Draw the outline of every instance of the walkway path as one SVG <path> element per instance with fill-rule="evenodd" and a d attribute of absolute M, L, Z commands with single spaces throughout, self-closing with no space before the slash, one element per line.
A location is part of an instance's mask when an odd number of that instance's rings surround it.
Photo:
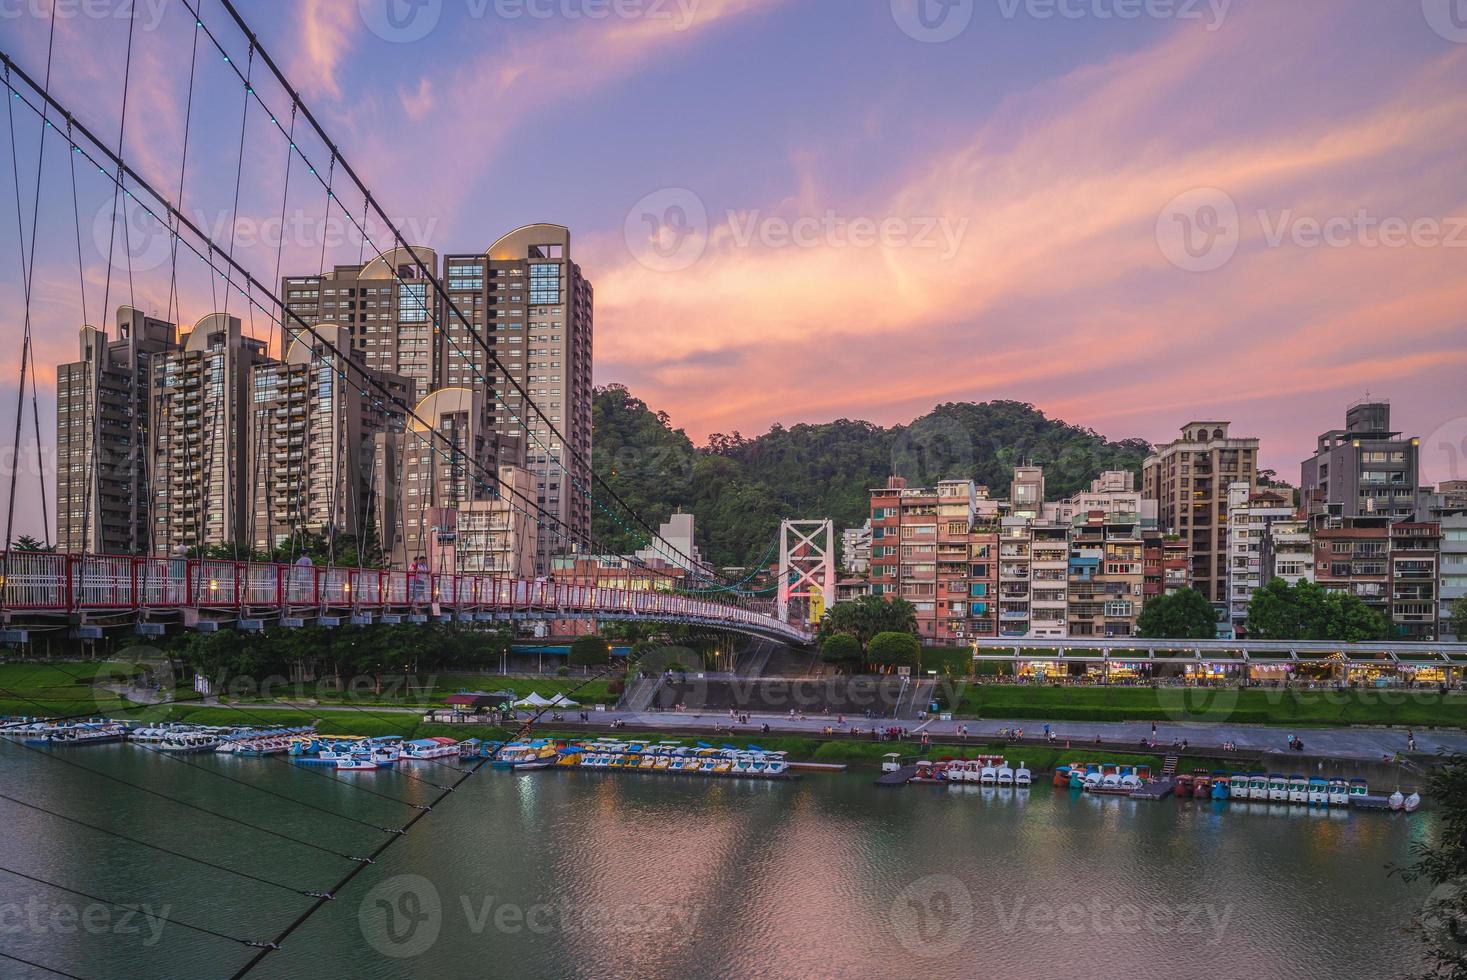
<path fill-rule="evenodd" d="M 1173 739 L 1187 741 L 1191 750 L 1217 747 L 1232 741 L 1240 750 L 1287 752 L 1290 734 L 1302 739 L 1307 754 L 1374 760 L 1408 751 L 1405 729 L 1382 728 L 1300 729 L 1234 724 L 1165 722 L 1156 726 L 1157 751 L 1169 750 Z M 1100 722 L 1050 721 L 1059 744 L 1093 742 L 1097 735 L 1106 743 L 1136 745 L 1153 735 L 1150 722 Z M 967 739 L 975 742 L 1001 740 L 999 730 L 1021 728 L 1027 738 L 1044 737 L 1045 719 L 929 721 L 905 726 L 913 733 L 927 732 L 935 737 L 956 738 L 960 724 L 967 728 Z M 608 712 L 596 712 L 591 716 L 598 725 L 616 720 L 654 728 L 728 730 L 731 721 L 727 714 L 686 712 Z M 749 723 L 735 727 L 735 733 L 757 734 L 766 722 L 774 733 L 818 735 L 828 726 L 840 727 L 835 717 L 817 716 L 792 719 L 787 715 L 749 715 Z M 1467 732 L 1444 730 L 1416 730 L 1416 753 L 1433 754 L 1440 750 L 1467 752 Z M 890 720 L 847 717 L 845 728 L 855 725 L 868 732 L 873 725 L 887 727 Z"/>

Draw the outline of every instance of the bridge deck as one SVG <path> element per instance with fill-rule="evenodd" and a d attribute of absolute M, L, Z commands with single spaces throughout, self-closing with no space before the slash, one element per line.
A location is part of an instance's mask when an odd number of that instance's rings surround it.
<path fill-rule="evenodd" d="M 0 551 L 0 613 L 9 624 L 52 617 L 133 612 L 142 618 L 186 611 L 213 621 L 276 615 L 287 618 L 336 612 L 355 615 L 424 614 L 486 614 L 494 618 L 635 619 L 703 624 L 802 643 L 809 642 L 809 634 L 757 608 L 658 590 L 635 591 L 538 579 L 534 580 L 500 576 L 197 559 L 83 555 Z"/>

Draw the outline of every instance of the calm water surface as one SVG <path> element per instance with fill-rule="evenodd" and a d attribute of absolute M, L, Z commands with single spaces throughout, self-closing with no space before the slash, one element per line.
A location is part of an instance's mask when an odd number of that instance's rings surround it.
<path fill-rule="evenodd" d="M 266 959 L 253 977 L 1086 977 L 1171 978 L 1181 971 L 1218 977 L 1397 977 L 1417 966 L 1415 940 L 1401 930 L 1428 890 L 1386 875 L 1386 866 L 1409 860 L 1409 844 L 1434 832 L 1433 817 L 1320 813 L 1266 804 L 1149 803 L 1081 796 L 1039 785 L 1027 793 L 963 787 L 874 788 L 868 772 L 779 783 L 556 771 L 518 776 L 486 769 L 474 776 Z M 1 799 L 0 864 L 105 899 L 130 902 L 230 937 L 270 939 L 312 901 L 292 891 L 326 889 L 352 866 L 344 858 L 182 807 L 63 763 L 71 762 L 342 854 L 366 854 L 415 812 L 398 800 L 425 801 L 455 773 L 436 767 L 343 776 L 293 768 L 277 760 L 192 757 L 187 766 L 126 745 L 33 751 L 6 742 L 0 745 L 0 793 L 266 879 L 254 882 L 128 843 Z M 0 950 L 84 977 L 227 977 L 253 954 L 237 943 L 109 908 L 0 872 Z M 0 976 L 49 976 L 11 961 L 0 961 Z"/>

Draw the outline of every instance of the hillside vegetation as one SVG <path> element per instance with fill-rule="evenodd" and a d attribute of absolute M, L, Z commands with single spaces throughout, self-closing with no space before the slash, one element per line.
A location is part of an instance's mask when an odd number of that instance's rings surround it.
<path fill-rule="evenodd" d="M 916 487 L 940 480 L 971 478 L 1005 496 L 1014 466 L 1027 463 L 1044 466 L 1049 497 L 1065 496 L 1085 486 L 1103 469 L 1138 470 L 1150 447 L 1144 440 L 1109 441 L 1094 431 L 1049 418 L 1030 404 L 1012 401 L 943 404 L 909 424 L 885 428 L 866 421 L 839 420 L 820 424 L 775 425 L 764 435 L 716 434 L 700 448 L 663 412 L 656 412 L 621 385 L 596 389 L 593 404 L 593 464 L 597 474 L 648 522 L 663 520 L 677 509 L 696 513 L 700 549 L 716 565 L 752 565 L 767 556 L 782 517 L 834 518 L 837 529 L 858 525 L 868 516 L 868 491 L 898 473 Z M 634 550 L 640 539 L 597 508 L 592 529 L 599 540 L 618 551 Z"/>

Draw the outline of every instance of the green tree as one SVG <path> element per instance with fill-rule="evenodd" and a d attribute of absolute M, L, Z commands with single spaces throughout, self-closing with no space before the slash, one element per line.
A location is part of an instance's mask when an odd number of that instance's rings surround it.
<path fill-rule="evenodd" d="M 912 633 L 888 631 L 877 634 L 872 638 L 867 649 L 867 657 L 873 665 L 883 667 L 918 666 L 920 662 L 920 643 Z"/>
<path fill-rule="evenodd" d="M 1299 639 L 1304 629 L 1304 607 L 1299 595 L 1285 580 L 1274 578 L 1264 585 L 1256 589 L 1250 601 L 1247 619 L 1247 632 L 1252 639 Z"/>
<path fill-rule="evenodd" d="M 606 666 L 610 661 L 610 645 L 605 638 L 595 634 L 589 634 L 578 637 L 571 645 L 569 656 L 570 665 L 588 668 Z"/>
<path fill-rule="evenodd" d="M 1426 880 L 1436 886 L 1416 916 L 1411 929 L 1425 945 L 1427 959 L 1431 967 L 1422 980 L 1467 980 L 1467 875 L 1467 757 L 1452 754 L 1426 777 L 1426 792 L 1435 802 L 1440 831 L 1431 838 L 1412 843 L 1412 849 L 1417 859 L 1411 866 L 1399 870 L 1406 881 Z"/>
<path fill-rule="evenodd" d="M 1462 597 L 1455 600 L 1451 605 L 1450 628 L 1459 641 L 1467 641 L 1467 597 Z"/>
<path fill-rule="evenodd" d="M 1172 593 L 1155 596 L 1147 601 L 1137 621 L 1137 632 L 1140 637 L 1186 639 L 1211 639 L 1216 637 L 1217 615 L 1214 608 L 1204 595 L 1194 589 L 1186 588 Z"/>
<path fill-rule="evenodd" d="M 826 638 L 821 645 L 821 661 L 833 664 L 844 670 L 853 670 L 860 666 L 863 658 L 863 651 L 860 643 L 854 636 L 844 633 L 836 633 Z"/>
<path fill-rule="evenodd" d="M 55 552 L 55 545 L 44 545 L 32 536 L 23 534 L 12 542 L 11 550 L 18 552 Z"/>
<path fill-rule="evenodd" d="M 1277 577 L 1255 591 L 1250 602 L 1247 623 L 1250 638 L 1277 640 L 1318 640 L 1352 642 L 1386 639 L 1389 634 L 1389 625 L 1385 618 L 1354 595 L 1326 590 L 1314 583 L 1305 581 L 1292 586 Z"/>
<path fill-rule="evenodd" d="M 873 638 L 882 632 L 917 633 L 916 607 L 904 599 L 887 600 L 879 596 L 865 596 L 852 601 L 837 603 L 828 610 L 820 622 L 819 633 L 823 640 L 840 633 L 855 637 L 863 649 L 868 649 Z"/>

